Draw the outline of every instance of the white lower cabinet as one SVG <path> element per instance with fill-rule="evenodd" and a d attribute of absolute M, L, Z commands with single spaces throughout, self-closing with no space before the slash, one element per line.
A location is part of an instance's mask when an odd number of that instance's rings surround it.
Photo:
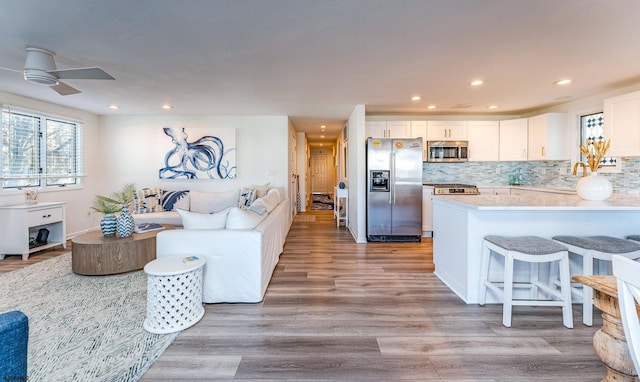
<path fill-rule="evenodd" d="M 66 249 L 66 236 L 65 203 L 59 202 L 45 202 L 43 203 L 18 205 L 0 207 L 0 260 L 4 259 L 5 255 L 21 255 L 25 261 L 31 253 L 61 245 Z M 35 242 L 40 232 L 49 232 L 45 241 Z"/>
<path fill-rule="evenodd" d="M 432 199 L 434 192 L 434 187 L 423 187 L 422 199 L 422 225 L 423 237 L 431 237 L 433 230 L 433 204 Z"/>

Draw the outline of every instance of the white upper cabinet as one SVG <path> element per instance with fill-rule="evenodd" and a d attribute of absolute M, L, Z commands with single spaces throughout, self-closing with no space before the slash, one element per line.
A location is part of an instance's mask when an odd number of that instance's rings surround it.
<path fill-rule="evenodd" d="M 568 136 L 568 119 L 566 113 L 548 113 L 528 118 L 528 160 L 566 160 L 570 159 L 570 150 Z"/>
<path fill-rule="evenodd" d="M 412 138 L 422 138 L 423 148 L 423 161 L 427 161 L 427 148 L 426 144 L 427 138 L 427 121 L 411 121 L 410 136 Z"/>
<path fill-rule="evenodd" d="M 500 121 L 499 126 L 499 161 L 523 161 L 527 160 L 528 132 L 528 119 L 526 118 Z"/>
<path fill-rule="evenodd" d="M 467 121 L 468 144 L 469 142 L 468 159 L 470 161 L 499 161 L 499 121 Z"/>
<path fill-rule="evenodd" d="M 467 121 L 428 121 L 427 132 L 427 140 L 468 140 L 467 131 Z"/>
<path fill-rule="evenodd" d="M 640 156 L 640 91 L 606 99 L 604 101 L 604 129 L 605 139 L 611 139 L 611 146 L 607 154 L 611 156 Z"/>
<path fill-rule="evenodd" d="M 386 138 L 386 127 L 387 121 L 366 121 L 365 127 L 366 133 L 366 137 L 381 138 Z"/>
<path fill-rule="evenodd" d="M 406 138 L 410 137 L 410 121 L 366 121 L 366 137 L 383 138 Z"/>
<path fill-rule="evenodd" d="M 387 121 L 387 138 L 406 138 L 410 137 L 410 121 Z"/>

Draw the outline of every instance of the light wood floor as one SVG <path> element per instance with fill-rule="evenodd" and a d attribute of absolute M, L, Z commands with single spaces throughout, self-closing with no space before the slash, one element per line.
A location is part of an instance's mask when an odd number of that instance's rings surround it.
<path fill-rule="evenodd" d="M 307 214 L 316 216 L 316 222 L 294 222 L 264 301 L 259 304 L 207 304 L 205 317 L 193 327 L 182 332 L 145 374 L 143 381 L 240 380 L 251 381 L 395 381 L 399 380 L 442 381 L 600 381 L 606 371 L 592 348 L 593 333 L 601 326 L 600 314 L 596 311 L 593 328 L 581 325 L 581 307 L 574 304 L 574 329 L 563 328 L 560 308 L 542 307 L 514 307 L 513 328 L 501 326 L 501 305 L 478 306 L 465 304 L 433 275 L 431 239 L 418 243 L 382 243 L 356 244 L 344 227 L 336 228 L 331 211 L 313 211 Z M 23 263 L 19 257 L 0 261 L 0 273 Z M 32 256 L 30 263 L 44 255 L 49 257 L 61 251 L 50 251 Z"/>

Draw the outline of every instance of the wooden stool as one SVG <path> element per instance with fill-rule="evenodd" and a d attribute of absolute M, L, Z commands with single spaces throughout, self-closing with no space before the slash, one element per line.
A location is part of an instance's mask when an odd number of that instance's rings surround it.
<path fill-rule="evenodd" d="M 480 306 L 485 304 L 487 287 L 503 298 L 503 325 L 511 328 L 512 305 L 540 306 L 561 306 L 563 313 L 563 325 L 568 328 L 573 328 L 571 300 L 569 265 L 567 248 L 551 240 L 535 236 L 525 236 L 513 237 L 489 235 L 484 238 L 482 251 L 481 280 L 479 300 Z M 556 289 L 554 284 L 544 284 L 538 280 L 538 263 L 550 263 L 559 261 L 560 294 Z M 505 257 L 504 276 L 504 282 L 494 282 L 489 280 L 491 252 Z M 514 260 L 532 263 L 529 283 L 513 283 Z M 526 287 L 531 289 L 530 300 L 513 300 L 513 287 Z M 538 290 L 542 290 L 557 300 L 538 299 Z"/>
<path fill-rule="evenodd" d="M 632 259 L 636 259 L 640 258 L 640 244 L 631 241 L 609 236 L 554 236 L 553 240 L 567 247 L 571 253 L 582 256 L 582 275 L 589 276 L 593 275 L 593 267 L 594 259 L 611 262 L 612 255 L 620 255 Z M 580 286 L 582 291 L 583 307 L 583 323 L 588 326 L 591 326 L 593 322 L 593 289 L 585 286 Z M 574 287 L 574 291 L 579 290 Z"/>

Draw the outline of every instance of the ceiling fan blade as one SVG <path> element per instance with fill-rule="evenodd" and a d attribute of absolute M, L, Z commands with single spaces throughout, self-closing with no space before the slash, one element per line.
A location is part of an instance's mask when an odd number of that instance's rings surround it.
<path fill-rule="evenodd" d="M 46 72 L 54 75 L 60 79 L 84 79 L 107 80 L 115 80 L 115 78 L 110 75 L 100 68 L 94 67 L 88 68 L 81 68 L 71 69 L 53 70 Z"/>
<path fill-rule="evenodd" d="M 6 67 L 4 67 L 0 66 L 1 71 L 2 70 L 12 71 L 13 72 L 20 73 L 24 72 L 22 70 L 18 70 Z"/>
<path fill-rule="evenodd" d="M 51 88 L 57 92 L 59 94 L 63 96 L 81 93 L 82 92 L 62 82 L 59 82 L 59 84 L 55 86 L 51 86 Z"/>

